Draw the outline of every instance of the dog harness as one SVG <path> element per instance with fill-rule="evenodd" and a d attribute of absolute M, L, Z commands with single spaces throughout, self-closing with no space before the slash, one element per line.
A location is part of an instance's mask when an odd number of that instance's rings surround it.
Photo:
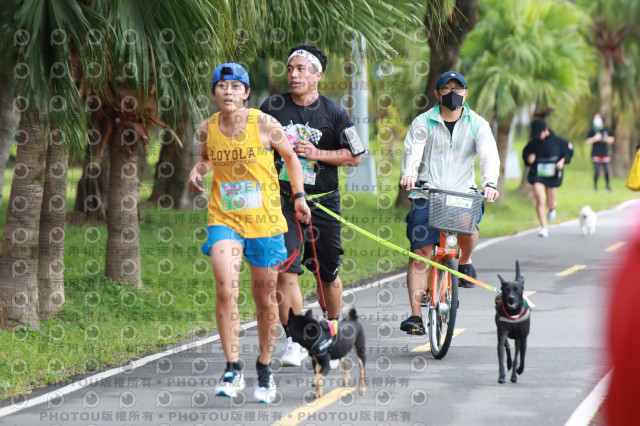
<path fill-rule="evenodd" d="M 322 317 L 319 322 L 321 333 L 313 344 L 309 351 L 312 354 L 319 355 L 323 355 L 331 350 L 336 339 L 338 322 L 337 320 L 328 320 Z"/>

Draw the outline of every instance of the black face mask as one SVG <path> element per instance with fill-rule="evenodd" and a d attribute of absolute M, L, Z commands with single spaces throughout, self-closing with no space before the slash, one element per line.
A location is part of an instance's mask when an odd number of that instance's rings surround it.
<path fill-rule="evenodd" d="M 442 102 L 441 100 L 442 105 L 453 111 L 457 110 L 458 108 L 462 107 L 464 97 L 452 91 L 446 95 L 442 96 Z"/>

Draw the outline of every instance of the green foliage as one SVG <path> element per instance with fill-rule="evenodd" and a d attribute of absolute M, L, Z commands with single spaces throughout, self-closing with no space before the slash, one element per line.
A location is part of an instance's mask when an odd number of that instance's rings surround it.
<path fill-rule="evenodd" d="M 360 43 L 360 36 L 365 37 L 372 56 L 392 57 L 397 53 L 391 41 L 394 36 L 400 36 L 422 25 L 421 16 L 417 16 L 416 12 L 423 7 L 421 2 L 410 0 L 389 1 L 383 0 L 338 1 L 334 0 L 318 2 L 301 2 L 293 0 L 269 0 L 234 3 L 232 7 L 232 16 L 236 17 L 234 24 L 237 29 L 235 34 L 236 38 L 247 49 L 249 54 L 254 54 L 259 58 L 265 52 L 273 57 L 281 57 L 294 45 L 300 43 L 311 43 L 345 57 L 351 57 L 352 42 Z M 439 19 L 443 14 L 433 5 L 428 5 L 435 10 L 434 15 Z"/>
<path fill-rule="evenodd" d="M 549 0 L 535 1 L 486 0 L 481 3 L 482 16 L 468 37 L 461 50 L 463 71 L 469 84 L 468 102 L 482 115 L 503 119 L 511 116 L 517 108 L 529 103 L 539 103 L 550 106 L 571 106 L 589 92 L 588 81 L 594 70 L 594 53 L 580 31 L 588 21 L 588 17 L 568 2 L 557 2 Z"/>
<path fill-rule="evenodd" d="M 21 95 L 20 102 L 23 109 L 34 108 L 36 118 L 43 116 L 47 124 L 65 132 L 72 146 L 84 145 L 84 135 L 87 125 L 87 110 L 84 104 L 86 96 L 97 93 L 103 101 L 111 102 L 112 91 L 126 90 L 137 98 L 137 103 L 145 105 L 149 96 L 159 100 L 167 112 L 182 113 L 182 99 L 205 93 L 212 65 L 231 55 L 233 46 L 226 42 L 232 35 L 228 3 L 223 1 L 193 0 L 186 2 L 169 2 L 159 7 L 158 1 L 148 0 L 91 1 L 59 0 L 49 1 L 27 0 L 10 9 L 13 16 L 11 27 L 3 22 L 2 31 L 16 35 L 2 41 L 6 48 L 17 36 L 16 63 L 20 71 L 15 90 Z M 139 111 L 143 114 L 150 112 L 143 106 Z M 2 49 L 5 53 L 15 49 Z"/>

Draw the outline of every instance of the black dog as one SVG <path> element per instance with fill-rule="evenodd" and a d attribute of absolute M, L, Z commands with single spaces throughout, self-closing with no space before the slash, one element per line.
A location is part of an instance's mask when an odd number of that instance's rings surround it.
<path fill-rule="evenodd" d="M 496 296 L 496 311 L 495 320 L 497 327 L 498 344 L 499 376 L 498 383 L 504 383 L 506 374 L 504 363 L 505 348 L 507 357 L 507 370 L 512 370 L 511 382 L 516 384 L 517 380 L 516 370 L 519 376 L 524 370 L 527 338 L 530 328 L 530 318 L 531 310 L 524 300 L 523 296 L 524 284 L 524 279 L 520 274 L 519 262 L 516 260 L 516 276 L 515 281 L 506 281 L 498 274 L 501 284 L 501 296 Z M 515 339 L 515 354 L 512 362 L 510 347 L 508 338 Z M 518 354 L 520 354 L 520 361 L 518 365 Z"/>
<path fill-rule="evenodd" d="M 346 357 L 350 350 L 354 348 L 360 371 L 359 386 L 359 392 L 364 396 L 366 389 L 364 369 L 366 361 L 365 334 L 354 307 L 344 308 L 342 319 L 338 324 L 337 330 L 333 329 L 333 324 L 324 319 L 316 320 L 310 309 L 303 315 L 295 315 L 290 307 L 288 328 L 293 341 L 298 343 L 308 351 L 312 359 L 315 374 L 313 384 L 317 398 L 321 397 L 323 392 L 323 377 L 330 371 L 330 359 L 340 359 L 344 371 L 343 380 L 345 386 L 349 380 L 349 369 L 346 361 Z"/>

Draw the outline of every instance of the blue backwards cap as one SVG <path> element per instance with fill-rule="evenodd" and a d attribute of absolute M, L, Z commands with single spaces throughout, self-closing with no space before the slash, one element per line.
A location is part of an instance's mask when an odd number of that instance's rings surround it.
<path fill-rule="evenodd" d="M 250 88 L 250 84 L 249 75 L 246 69 L 242 65 L 235 63 L 225 63 L 215 68 L 213 75 L 211 86 L 215 87 L 216 83 L 222 80 L 237 80 L 241 82 Z M 221 75 L 223 69 L 227 68 L 231 70 L 232 74 L 225 75 Z M 250 94 L 249 97 L 250 100 Z"/>

